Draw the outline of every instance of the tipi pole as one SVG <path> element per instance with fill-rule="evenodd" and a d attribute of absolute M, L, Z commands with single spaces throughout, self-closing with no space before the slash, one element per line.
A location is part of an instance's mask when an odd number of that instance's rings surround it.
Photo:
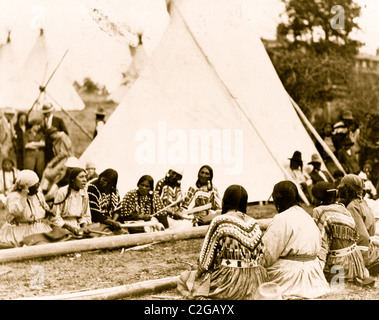
<path fill-rule="evenodd" d="M 178 7 L 173 3 L 181 17 L 186 28 L 200 51 L 213 71 L 228 94 L 231 99 L 235 103 L 247 120 L 252 127 L 263 144 L 286 178 L 296 184 L 298 187 L 299 194 L 302 199 L 306 205 L 310 205 L 309 201 L 301 188 L 296 181 L 292 178 L 290 174 L 276 158 L 269 148 L 257 129 L 256 128 L 253 123 L 239 103 L 236 98 L 230 91 L 228 87 L 219 75 L 216 69 L 207 56 L 198 42 L 190 29 L 187 24 Z"/>
<path fill-rule="evenodd" d="M 81 131 L 92 141 L 93 137 L 77 122 L 74 118 L 67 113 L 67 112 L 48 92 L 46 92 L 49 97 L 54 101 L 54 103 L 58 105 L 60 109 L 64 112 L 66 116 L 70 118 L 70 120 L 74 122 Z"/>
<path fill-rule="evenodd" d="M 333 153 L 325 142 L 318 133 L 317 131 L 310 122 L 305 115 L 301 109 L 293 99 L 289 95 L 289 98 L 296 111 L 305 124 L 312 133 L 314 136 L 334 162 L 338 168 L 339 169 L 345 174 L 346 173 L 342 166 L 336 157 L 334 153 Z"/>
<path fill-rule="evenodd" d="M 115 300 L 137 295 L 150 294 L 159 291 L 176 288 L 180 276 L 173 276 L 159 279 L 151 280 L 130 284 L 107 288 L 76 292 L 57 295 L 47 296 L 26 297 L 17 299 L 14 300 Z"/>
<path fill-rule="evenodd" d="M 29 115 L 38 101 L 43 91 L 44 92 L 46 88 L 46 87 L 49 83 L 56 72 L 58 68 L 61 64 L 67 53 L 68 53 L 69 49 L 68 48 L 64 54 L 56 67 L 53 71 L 52 73 L 48 79 L 44 86 L 40 86 L 39 88 L 40 90 L 39 94 L 37 98 L 34 102 L 32 106 L 29 110 L 27 114 L 28 117 Z"/>

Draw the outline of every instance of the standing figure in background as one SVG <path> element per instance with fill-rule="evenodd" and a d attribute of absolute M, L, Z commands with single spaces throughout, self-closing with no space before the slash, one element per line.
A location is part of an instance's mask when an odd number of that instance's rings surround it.
<path fill-rule="evenodd" d="M 61 131 L 54 127 L 52 127 L 46 130 L 45 137 L 51 141 L 52 141 L 52 145 L 54 157 L 51 160 L 47 165 L 44 171 L 43 177 L 41 181 L 41 187 L 45 195 L 49 191 L 53 184 L 57 184 L 64 177 L 66 173 L 66 169 L 65 164 L 69 158 L 73 155 L 71 138 L 70 140 L 69 136 L 65 132 Z"/>
<path fill-rule="evenodd" d="M 363 167 L 364 162 L 367 160 L 374 160 L 379 149 L 379 145 L 377 145 L 373 138 L 374 125 L 375 119 L 374 115 L 370 112 L 367 112 L 364 116 L 363 122 L 361 126 L 358 141 L 360 148 L 360 157 L 359 161 L 360 167 Z"/>
<path fill-rule="evenodd" d="M 41 178 L 43 174 L 45 167 L 45 157 L 44 150 L 45 144 L 44 137 L 41 131 L 41 120 L 37 118 L 30 121 L 30 128 L 26 131 L 24 139 L 25 145 L 24 165 L 24 169 L 32 170 L 36 172 L 39 178 Z"/>
<path fill-rule="evenodd" d="M 185 209 L 189 209 L 198 207 L 203 206 L 209 204 L 210 208 L 195 213 L 194 225 L 200 225 L 209 224 L 214 217 L 216 211 L 221 209 L 221 199 L 217 189 L 213 184 L 213 170 L 209 165 L 205 165 L 200 168 L 198 173 L 198 177 L 196 182 L 194 186 L 189 187 L 184 199 L 182 206 Z"/>
<path fill-rule="evenodd" d="M 302 153 L 299 151 L 295 151 L 292 157 L 293 158 L 289 158 L 290 162 L 290 173 L 294 181 L 298 184 L 305 195 L 309 202 L 312 202 L 312 197 L 310 191 L 312 184 L 312 180 L 303 170 L 303 166 Z"/>
<path fill-rule="evenodd" d="M 359 164 L 356 159 L 353 155 L 351 151 L 351 148 L 354 144 L 349 137 L 346 137 L 344 141 L 342 142 L 341 147 L 338 151 L 338 159 L 340 162 L 343 168 L 347 174 L 351 173 L 352 174 L 359 174 L 360 170 L 360 168 Z"/>
<path fill-rule="evenodd" d="M 349 128 L 349 133 L 348 135 L 353 144 L 350 149 L 352 156 L 359 165 L 360 161 L 360 148 L 359 141 L 360 129 L 358 123 L 355 121 L 354 121 L 350 123 Z"/>
<path fill-rule="evenodd" d="M 46 135 L 46 131 L 52 127 L 56 127 L 58 131 L 62 131 L 69 135 L 69 133 L 63 119 L 53 115 L 52 113 L 54 109 L 53 105 L 51 104 L 44 104 L 42 108 L 43 118 L 44 118 L 43 127 L 43 131 L 45 135 Z M 52 143 L 53 145 L 53 141 L 48 136 L 45 136 L 46 143 L 45 148 L 45 162 L 46 164 L 50 162 L 54 156 L 53 148 Z"/>
<path fill-rule="evenodd" d="M 93 138 L 95 138 L 105 124 L 105 115 L 104 111 L 102 107 L 100 107 L 97 109 L 95 123 L 95 128 Z"/>
<path fill-rule="evenodd" d="M 336 154 L 339 151 L 345 138 L 349 136 L 349 129 L 350 125 L 354 120 L 353 113 L 349 110 L 345 110 L 342 114 L 340 120 L 333 125 L 333 133 L 332 131 L 334 145 L 336 149 Z"/>
<path fill-rule="evenodd" d="M 17 120 L 14 126 L 15 135 L 14 144 L 16 153 L 17 163 L 17 167 L 19 170 L 23 170 L 24 160 L 24 155 L 25 151 L 24 147 L 25 143 L 24 142 L 24 138 L 27 128 L 27 114 L 21 111 L 17 113 Z"/>

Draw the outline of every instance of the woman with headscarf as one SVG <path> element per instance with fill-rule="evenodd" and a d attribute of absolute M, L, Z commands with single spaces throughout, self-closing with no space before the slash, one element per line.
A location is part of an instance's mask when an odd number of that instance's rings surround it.
<path fill-rule="evenodd" d="M 215 211 L 221 209 L 221 199 L 217 189 L 213 184 L 213 170 L 209 165 L 205 165 L 200 168 L 198 174 L 198 178 L 194 186 L 190 186 L 187 192 L 183 201 L 182 208 L 185 209 L 189 209 L 202 206 L 209 204 L 211 205 L 210 209 L 203 210 L 195 213 L 194 225 L 210 224 L 211 219 L 205 218 Z"/>
<path fill-rule="evenodd" d="M 340 268 L 342 268 L 345 281 L 353 281 L 362 284 L 373 282 L 369 277 L 369 273 L 365 266 L 364 260 L 360 251 L 357 247 L 357 233 L 354 219 L 350 213 L 342 203 L 337 202 L 337 190 L 331 182 L 317 182 L 312 189 L 313 196 L 320 202 L 318 206 L 313 209 L 313 218 L 321 233 L 321 249 L 317 257 L 325 264 L 324 269 L 324 274 L 329 282 L 334 277 Z"/>
<path fill-rule="evenodd" d="M 379 272 L 379 248 L 376 243 L 375 238 L 375 218 L 372 210 L 363 198 L 364 182 L 358 175 L 352 174 L 348 174 L 342 178 L 339 186 L 338 187 L 340 201 L 345 205 L 351 214 L 355 221 L 358 237 L 357 244 L 364 258 L 366 268 L 368 269 L 371 275 L 377 275 Z"/>
<path fill-rule="evenodd" d="M 317 257 L 321 247 L 320 238 L 320 232 L 312 218 L 299 204 L 300 199 L 297 187 L 292 181 L 281 181 L 274 186 L 272 197 L 278 213 L 273 219 L 269 225 L 262 239 L 265 246 L 264 259 L 264 263 L 269 275 L 270 281 L 277 283 L 282 288 L 282 294 L 284 299 L 303 298 L 315 298 L 324 295 L 330 290 L 323 271 L 323 264 Z"/>
<path fill-rule="evenodd" d="M 119 215 L 121 207 L 120 200 L 120 196 L 117 188 L 118 174 L 114 169 L 109 168 L 100 173 L 98 178 L 88 185 L 87 191 L 89 196 L 89 200 L 92 222 L 96 223 L 98 222 L 106 225 L 113 231 L 121 231 L 121 224 L 116 221 Z"/>
<path fill-rule="evenodd" d="M 222 214 L 214 218 L 209 227 L 201 249 L 197 270 L 183 272 L 180 277 L 177 288 L 185 298 L 192 299 L 243 300 L 252 300 L 259 286 L 268 280 L 267 273 L 262 265 L 264 248 L 261 241 L 262 233 L 257 222 L 246 214 L 248 195 L 245 189 L 238 185 L 231 185 L 226 189 L 222 201 Z"/>
<path fill-rule="evenodd" d="M 6 220 L 0 231 L 0 242 L 13 246 L 22 246 L 23 238 L 33 234 L 44 233 L 52 231 L 52 229 L 45 219 L 46 217 L 46 213 L 50 211 L 48 206 L 46 203 L 42 194 L 39 190 L 39 179 L 36 173 L 31 170 L 23 170 L 20 171 L 12 192 L 8 195 L 6 203 Z"/>
<path fill-rule="evenodd" d="M 86 190 L 87 178 L 87 174 L 85 170 L 81 168 L 72 168 L 69 179 L 69 185 L 60 188 L 55 195 L 54 202 L 52 209 L 54 216 L 52 219 L 52 223 L 56 226 L 65 228 L 75 234 L 79 234 L 80 229 L 85 227 L 92 223 L 89 202 L 89 197 Z"/>
<path fill-rule="evenodd" d="M 165 228 L 169 227 L 166 219 L 167 214 L 164 208 L 163 202 L 156 191 L 154 191 L 154 179 L 149 175 L 143 175 L 137 183 L 137 189 L 134 189 L 126 193 L 121 204 L 121 211 L 119 221 L 136 220 L 150 221 L 155 217 Z M 129 228 L 129 232 L 142 232 L 146 229 L 142 228 Z"/>

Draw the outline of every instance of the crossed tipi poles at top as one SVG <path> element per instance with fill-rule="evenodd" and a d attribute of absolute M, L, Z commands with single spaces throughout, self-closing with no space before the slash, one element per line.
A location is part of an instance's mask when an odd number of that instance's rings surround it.
<path fill-rule="evenodd" d="M 84 134 L 91 140 L 92 140 L 92 136 L 73 118 L 66 112 L 62 106 L 58 103 L 56 99 L 53 98 L 51 94 L 47 91 L 46 90 L 47 85 L 49 84 L 59 67 L 63 61 L 69 50 L 68 48 L 57 65 L 44 85 L 39 85 L 39 92 L 38 96 L 27 113 L 27 118 L 30 114 L 39 101 L 40 101 L 42 94 L 47 94 L 51 100 L 60 107 L 60 108 L 65 114 L 65 115 L 69 117 L 71 121 L 73 121 Z M 45 79 L 47 68 L 47 63 L 46 66 L 44 77 Z"/>

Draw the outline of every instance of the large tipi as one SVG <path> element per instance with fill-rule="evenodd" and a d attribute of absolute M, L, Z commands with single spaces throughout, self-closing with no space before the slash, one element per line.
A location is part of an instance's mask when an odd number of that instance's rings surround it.
<path fill-rule="evenodd" d="M 80 110 L 84 109 L 85 105 L 75 89 L 72 82 L 69 78 L 63 67 L 63 63 L 57 68 L 60 61 L 60 57 L 53 60 L 49 52 L 44 30 L 42 28 L 38 37 L 34 45 L 28 55 L 25 61 L 21 66 L 17 83 L 17 94 L 13 96 L 12 107 L 23 110 L 29 110 L 33 105 L 37 98 L 40 97 L 35 110 L 44 103 L 51 103 L 58 108 L 62 108 L 66 110 Z M 47 87 L 41 94 L 40 87 Z"/>
<path fill-rule="evenodd" d="M 265 201 L 270 198 L 274 184 L 284 179 L 290 179 L 288 173 L 289 159 L 295 150 L 301 150 L 305 164 L 310 161 L 312 153 L 318 153 L 313 142 L 296 113 L 284 88 L 277 75 L 260 39 L 256 37 L 248 20 L 240 17 L 239 1 L 190 0 L 171 0 L 171 22 L 146 66 L 124 99 L 108 120 L 102 131 L 79 158 L 84 163 L 90 160 L 95 162 L 99 172 L 107 168 L 115 168 L 119 174 L 118 188 L 122 194 L 135 187 L 139 178 L 146 173 L 154 177 L 155 182 L 164 176 L 173 165 L 180 165 L 184 170 L 182 184 L 184 193 L 196 180 L 199 168 L 204 164 L 209 164 L 214 170 L 214 184 L 221 193 L 231 184 L 240 184 L 248 190 L 249 202 Z"/>
<path fill-rule="evenodd" d="M 5 43 L 0 45 L 0 108 L 12 107 L 13 102 L 16 91 L 17 85 L 17 76 L 20 68 L 18 59 L 17 59 L 11 38 L 11 31 L 9 31 L 7 39 Z"/>

